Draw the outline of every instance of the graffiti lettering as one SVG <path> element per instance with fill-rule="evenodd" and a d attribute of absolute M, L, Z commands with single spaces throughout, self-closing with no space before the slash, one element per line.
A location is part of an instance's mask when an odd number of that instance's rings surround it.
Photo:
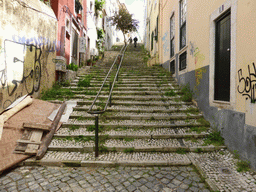
<path fill-rule="evenodd" d="M 245 100 L 250 99 L 252 103 L 255 103 L 256 99 L 256 68 L 255 63 L 252 63 L 252 71 L 250 65 L 248 65 L 248 76 L 246 77 L 243 76 L 242 71 L 243 73 L 242 69 L 238 70 L 238 76 L 239 84 L 237 88 L 238 92 L 247 98 Z"/>
<path fill-rule="evenodd" d="M 167 55 L 169 52 L 170 51 L 169 46 L 168 37 L 167 39 L 168 32 L 166 32 L 162 38 L 163 43 L 164 55 Z"/>
<path fill-rule="evenodd" d="M 190 55 L 192 55 L 195 59 L 195 65 L 197 69 L 195 69 L 195 77 L 196 85 L 194 87 L 195 92 L 198 96 L 199 94 L 198 86 L 200 85 L 201 80 L 203 77 L 203 73 L 206 73 L 206 69 L 202 68 L 199 67 L 201 67 L 203 62 L 205 59 L 204 55 L 200 53 L 200 51 L 198 47 L 195 47 L 194 43 L 190 42 Z"/>
<path fill-rule="evenodd" d="M 12 38 L 12 40 L 18 43 L 28 44 L 26 45 L 32 44 L 36 46 L 38 48 L 42 49 L 46 49 L 46 51 L 51 52 L 60 51 L 60 42 L 57 43 L 56 40 L 51 41 L 48 39 L 43 37 L 35 38 L 37 37 L 31 38 L 21 37 L 14 35 Z"/>

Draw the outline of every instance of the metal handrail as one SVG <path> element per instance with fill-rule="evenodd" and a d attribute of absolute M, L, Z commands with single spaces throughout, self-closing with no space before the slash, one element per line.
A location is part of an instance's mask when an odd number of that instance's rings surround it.
<path fill-rule="evenodd" d="M 109 103 L 111 107 L 111 98 L 113 89 L 116 81 L 118 81 L 118 76 L 119 72 L 123 59 L 124 54 L 128 45 L 129 44 L 125 45 L 124 45 L 120 51 L 120 53 L 115 59 L 106 76 L 92 104 L 87 112 L 87 113 L 91 114 L 96 115 L 95 118 L 95 157 L 98 157 L 99 148 L 98 145 L 98 129 L 99 119 L 99 115 L 104 113 L 107 109 Z M 108 99 L 103 110 L 99 111 L 94 111 L 92 110 L 104 86 L 113 68 L 117 61 L 118 58 L 117 71 L 115 77 L 111 86 L 111 81 L 110 84 L 110 89 L 108 97 Z"/>

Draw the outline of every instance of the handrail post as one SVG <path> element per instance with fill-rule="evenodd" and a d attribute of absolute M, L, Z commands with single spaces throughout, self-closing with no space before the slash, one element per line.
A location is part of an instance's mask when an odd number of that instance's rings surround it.
<path fill-rule="evenodd" d="M 111 92 L 112 84 L 112 82 L 110 80 L 109 87 L 109 94 Z M 110 94 L 109 106 L 110 108 L 112 104 L 111 103 L 111 96 Z"/>
<path fill-rule="evenodd" d="M 98 136 L 98 127 L 99 115 L 96 115 L 95 118 L 95 158 L 97 158 L 99 154 L 98 139 L 99 139 Z"/>

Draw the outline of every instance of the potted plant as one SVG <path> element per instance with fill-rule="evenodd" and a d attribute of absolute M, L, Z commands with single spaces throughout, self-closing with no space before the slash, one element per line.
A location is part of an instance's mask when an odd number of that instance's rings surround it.
<path fill-rule="evenodd" d="M 87 66 L 90 66 L 92 64 L 92 60 L 90 59 L 88 59 L 87 62 Z"/>
<path fill-rule="evenodd" d="M 92 65 L 93 67 L 96 63 L 95 59 L 93 62 L 92 60 Z"/>

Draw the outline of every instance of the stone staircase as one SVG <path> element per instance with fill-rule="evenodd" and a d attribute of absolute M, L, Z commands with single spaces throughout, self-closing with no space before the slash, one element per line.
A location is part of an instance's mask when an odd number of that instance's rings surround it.
<path fill-rule="evenodd" d="M 89 72 L 79 72 L 77 77 L 71 84 L 69 88 L 75 93 L 73 100 L 77 101 L 77 105 L 73 110 L 68 122 L 63 124 L 54 137 L 44 158 L 39 161 L 32 159 L 27 160 L 25 163 L 29 165 L 34 164 L 48 165 L 85 166 L 99 165 L 108 166 L 156 166 L 179 165 L 190 165 L 191 161 L 187 154 L 190 152 L 198 153 L 218 150 L 226 147 L 210 145 L 206 142 L 208 136 L 211 132 L 209 123 L 205 121 L 202 115 L 192 102 L 184 100 L 184 94 L 170 74 L 166 70 L 159 66 L 151 67 L 147 67 L 143 60 L 143 53 L 138 47 L 135 51 L 133 47 L 129 47 L 124 57 L 118 80 L 115 85 L 112 96 L 112 106 L 108 108 L 104 114 L 99 116 L 100 156 L 96 159 L 94 156 L 94 139 L 95 117 L 87 112 L 99 89 L 118 51 L 109 51 L 102 62 L 92 67 Z M 99 110 L 104 108 L 109 90 L 109 81 L 114 78 L 112 73 L 96 103 L 94 110 Z M 90 78 L 90 86 L 86 87 L 78 87 L 79 80 L 86 79 Z"/>

